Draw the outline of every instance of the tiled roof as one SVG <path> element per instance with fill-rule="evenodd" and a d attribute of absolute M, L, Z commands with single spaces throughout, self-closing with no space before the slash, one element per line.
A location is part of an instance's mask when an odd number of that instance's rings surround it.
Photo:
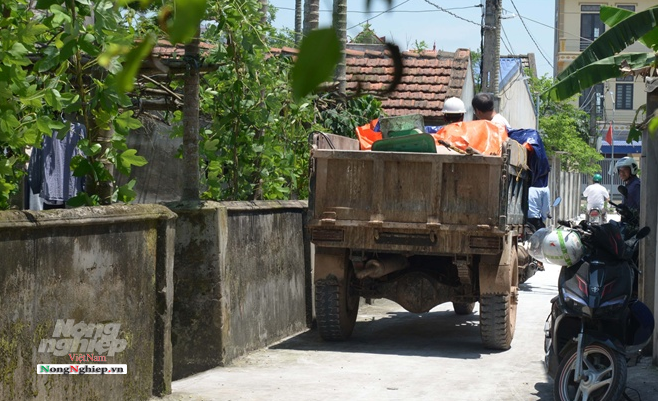
<path fill-rule="evenodd" d="M 442 110 L 444 100 L 452 96 L 461 97 L 462 89 L 465 83 L 469 66 L 470 53 L 469 49 L 460 49 L 453 53 L 438 51 L 424 51 L 420 53 L 411 51 L 403 52 L 402 57 L 404 69 L 401 84 L 381 102 L 384 110 L 389 116 L 404 115 L 418 113 L 424 116 L 427 122 L 442 120 Z M 347 79 L 347 92 L 354 92 L 359 84 L 364 92 L 368 92 L 385 90 L 393 80 L 393 62 L 387 51 L 376 51 L 370 50 L 360 51 L 351 49 L 346 51 Z"/>
<path fill-rule="evenodd" d="M 382 101 L 383 110 L 390 116 L 413 114 L 422 114 L 425 118 L 425 123 L 429 125 L 443 123 L 442 107 L 445 99 L 453 96 L 461 97 L 470 66 L 470 49 L 459 49 L 453 53 L 441 51 L 424 51 L 420 53 L 412 51 L 402 52 L 403 69 L 402 79 L 396 90 L 386 96 Z M 384 50 L 384 46 L 367 45 L 361 48 L 365 50 L 356 50 L 360 45 L 349 44 L 346 53 L 347 94 L 354 94 L 359 84 L 363 92 L 381 92 L 388 88 L 393 79 L 394 65 L 388 51 Z M 271 49 L 273 54 L 296 54 L 298 50 L 290 48 Z"/>
<path fill-rule="evenodd" d="M 184 49 L 184 45 L 181 44 L 173 45 L 168 41 L 160 39 L 154 47 L 152 51 L 152 55 L 162 58 L 182 58 L 185 52 Z M 214 48 L 216 46 L 203 42 L 199 43 L 199 50 L 202 56 L 206 56 L 210 49 Z"/>

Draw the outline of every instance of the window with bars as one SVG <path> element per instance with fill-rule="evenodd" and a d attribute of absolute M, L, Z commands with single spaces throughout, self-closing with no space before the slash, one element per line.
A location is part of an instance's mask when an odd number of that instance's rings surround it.
<path fill-rule="evenodd" d="M 636 5 L 623 4 L 619 4 L 615 6 L 618 8 L 627 10 L 635 12 Z"/>
<path fill-rule="evenodd" d="M 580 46 L 581 51 L 586 48 L 605 31 L 605 24 L 601 21 L 599 13 L 600 13 L 600 5 L 581 5 Z"/>

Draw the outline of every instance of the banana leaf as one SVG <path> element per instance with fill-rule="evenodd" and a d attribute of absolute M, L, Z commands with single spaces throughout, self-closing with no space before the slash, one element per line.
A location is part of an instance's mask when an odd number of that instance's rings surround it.
<path fill-rule="evenodd" d="M 613 27 L 625 19 L 635 14 L 635 12 L 624 9 L 608 6 L 603 6 L 602 4 L 600 12 L 600 18 L 608 27 Z M 652 29 L 651 31 L 637 40 L 639 42 L 655 51 L 658 51 L 658 29 Z"/>
<path fill-rule="evenodd" d="M 654 29 L 658 29 L 658 5 L 646 10 L 639 12 L 620 21 L 616 25 L 605 32 L 593 42 L 563 71 L 555 78 L 559 81 L 564 80 L 576 71 L 588 65 L 615 55 L 619 53 Z M 619 73 L 611 77 L 621 75 Z"/>
<path fill-rule="evenodd" d="M 649 53 L 625 53 L 599 60 L 584 66 L 557 82 L 542 95 L 547 95 L 554 100 L 564 100 L 596 84 L 611 78 L 618 77 L 622 75 L 620 67 L 625 60 L 631 69 L 637 69 L 648 65 L 656 61 L 656 54 L 651 52 Z"/>

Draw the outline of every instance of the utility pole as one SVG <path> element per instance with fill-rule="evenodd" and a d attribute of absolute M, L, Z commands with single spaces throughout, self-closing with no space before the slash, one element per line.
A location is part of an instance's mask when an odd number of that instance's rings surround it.
<path fill-rule="evenodd" d="M 482 92 L 491 93 L 497 99 L 498 91 L 500 52 L 500 24 L 502 5 L 502 0 L 486 0 L 485 9 L 485 25 L 482 29 L 483 41 L 481 78 L 482 76 Z"/>

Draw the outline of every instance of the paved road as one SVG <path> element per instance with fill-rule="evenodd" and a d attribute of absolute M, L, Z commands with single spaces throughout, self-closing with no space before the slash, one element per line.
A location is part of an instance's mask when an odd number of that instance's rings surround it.
<path fill-rule="evenodd" d="M 290 338 L 267 349 L 261 350 L 239 359 L 231 367 L 217 368 L 173 383 L 173 395 L 164 398 L 168 401 L 179 400 L 286 400 L 290 401 L 329 400 L 377 400 L 506 401 L 553 401 L 552 382 L 543 371 L 543 325 L 549 310 L 549 301 L 556 293 L 558 267 L 553 267 L 534 276 L 521 288 L 516 333 L 511 349 L 504 352 L 487 351 L 481 346 L 477 313 L 468 317 L 454 315 L 449 304 L 442 305 L 425 314 L 410 314 L 388 300 L 376 300 L 374 305 L 362 305 L 352 340 L 344 343 L 327 343 L 320 340 L 316 331 L 309 331 Z M 658 370 L 645 359 L 645 363 L 629 369 L 629 386 L 639 389 L 641 394 L 629 393 L 633 400 L 658 401 Z"/>

